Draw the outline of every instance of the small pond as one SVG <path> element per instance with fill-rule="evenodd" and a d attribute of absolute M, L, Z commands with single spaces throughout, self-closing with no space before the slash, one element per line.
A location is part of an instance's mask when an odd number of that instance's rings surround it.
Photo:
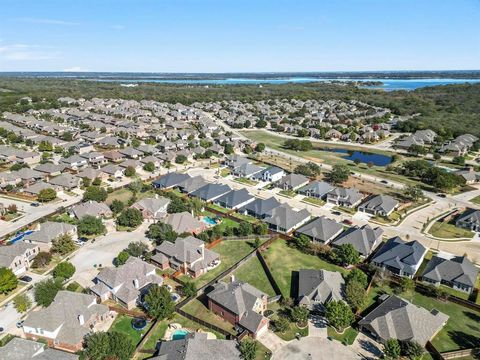
<path fill-rule="evenodd" d="M 393 160 L 391 156 L 381 154 L 359 151 L 355 150 L 351 150 L 339 148 L 327 148 L 322 150 L 341 154 L 344 159 L 353 161 L 357 160 L 361 162 L 366 164 L 371 163 L 376 166 L 386 166 L 390 164 Z"/>

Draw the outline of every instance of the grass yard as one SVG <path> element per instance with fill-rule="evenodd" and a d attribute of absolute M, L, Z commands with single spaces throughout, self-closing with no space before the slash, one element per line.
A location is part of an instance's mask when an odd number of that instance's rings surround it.
<path fill-rule="evenodd" d="M 336 206 L 332 209 L 339 211 L 340 211 L 347 214 L 353 215 L 357 212 L 355 208 L 351 208 L 340 206 Z"/>
<path fill-rule="evenodd" d="M 222 231 L 227 227 L 233 228 L 237 228 L 239 225 L 239 223 L 231 219 L 227 218 L 222 218 L 221 222 L 220 222 L 219 226 Z"/>
<path fill-rule="evenodd" d="M 159 321 L 155 326 L 155 327 L 150 334 L 143 347 L 144 350 L 155 350 L 155 349 L 157 342 L 163 338 L 165 334 L 168 324 L 166 321 Z"/>
<path fill-rule="evenodd" d="M 318 198 L 310 197 L 305 197 L 301 200 L 304 202 L 315 206 L 323 206 L 325 203 L 326 202 Z"/>
<path fill-rule="evenodd" d="M 212 209 L 221 213 L 224 214 L 229 213 L 227 212 L 231 211 L 231 210 L 218 205 L 213 204 L 209 204 L 208 203 L 207 208 Z"/>
<path fill-rule="evenodd" d="M 298 194 L 295 191 L 291 190 L 282 190 L 278 193 L 281 195 L 291 198 L 295 197 Z"/>
<path fill-rule="evenodd" d="M 480 195 L 476 197 L 469 200 L 471 202 L 475 204 L 480 205 Z"/>
<path fill-rule="evenodd" d="M 236 178 L 235 181 L 237 182 L 251 186 L 254 186 L 258 184 L 258 182 L 247 178 Z"/>
<path fill-rule="evenodd" d="M 298 327 L 296 323 L 290 321 L 291 320 L 287 317 L 289 321 L 289 328 L 284 332 L 275 331 L 275 334 L 285 341 L 289 341 L 295 339 L 295 335 L 298 333 L 302 337 L 308 336 L 308 326 L 302 329 Z M 278 319 L 279 313 L 286 311 L 280 304 L 281 303 L 276 302 L 268 305 L 268 309 L 275 311 L 274 315 L 270 316 L 273 322 Z"/>
<path fill-rule="evenodd" d="M 135 345 L 139 343 L 144 335 L 148 330 L 152 324 L 149 322 L 144 330 L 140 331 L 133 329 L 131 322 L 133 318 L 128 316 L 122 315 L 118 315 L 111 326 L 109 331 L 115 331 L 127 335 L 132 341 Z"/>
<path fill-rule="evenodd" d="M 205 296 L 198 298 L 191 301 L 181 309 L 184 311 L 206 322 L 214 325 L 234 335 L 236 334 L 236 332 L 233 325 L 226 321 L 209 310 L 206 305 L 206 298 Z"/>
<path fill-rule="evenodd" d="M 218 253 L 220 256 L 221 263 L 214 269 L 209 271 L 205 274 L 193 280 L 197 287 L 198 288 L 206 284 L 215 278 L 249 253 L 254 250 L 252 243 L 253 242 L 247 241 L 232 240 L 234 241 L 223 241 L 216 245 L 211 250 Z M 192 279 L 184 274 L 179 278 L 184 281 Z"/>
<path fill-rule="evenodd" d="M 316 256 L 303 253 L 297 249 L 289 246 L 285 240 L 279 239 L 271 244 L 268 249 L 263 255 L 284 297 L 293 297 L 291 292 L 292 288 L 292 272 L 301 269 L 322 269 L 332 271 L 337 271 L 344 274 L 348 271 L 343 268 L 325 261 Z"/>
<path fill-rule="evenodd" d="M 390 215 L 389 217 L 385 218 L 381 216 L 376 216 L 372 219 L 380 223 L 385 224 L 389 224 L 397 222 L 401 218 L 401 214 L 397 211 L 393 211 Z"/>
<path fill-rule="evenodd" d="M 271 355 L 271 354 L 271 351 L 261 343 L 258 341 L 256 341 L 257 347 L 256 351 L 256 355 L 255 360 L 262 360 L 269 359 Z M 270 354 L 270 355 L 266 355 L 269 354 Z"/>
<path fill-rule="evenodd" d="M 267 295 L 272 296 L 276 295 L 274 290 L 271 285 L 263 268 L 258 257 L 255 256 L 242 266 L 234 272 L 235 278 L 238 280 L 246 282 L 260 290 L 266 293 Z"/>
<path fill-rule="evenodd" d="M 220 170 L 220 176 L 225 178 L 226 177 L 230 175 L 231 173 L 230 169 L 226 168 L 224 168 Z"/>
<path fill-rule="evenodd" d="M 465 229 L 457 227 L 455 225 L 445 222 L 439 222 L 437 221 L 430 227 L 429 232 L 432 236 L 445 239 L 468 238 L 470 239 L 473 238 L 474 234 L 472 231 Z"/>
<path fill-rule="evenodd" d="M 173 318 L 168 321 L 169 325 L 171 323 L 178 323 L 182 325 L 182 327 L 195 331 L 201 329 L 201 330 L 215 334 L 218 339 L 225 339 L 225 336 L 202 325 L 196 322 L 190 320 L 184 317 L 179 314 L 175 314 Z"/>
<path fill-rule="evenodd" d="M 358 331 L 351 327 L 345 329 L 343 333 L 341 334 L 337 333 L 335 329 L 333 327 L 329 326 L 327 328 L 327 332 L 328 336 L 340 342 L 345 344 L 352 345 L 358 334 Z"/>
<path fill-rule="evenodd" d="M 124 202 L 122 203 L 127 203 L 129 199 L 133 196 L 133 192 L 130 190 L 126 188 L 121 188 L 119 189 L 114 191 L 107 196 L 106 202 L 109 206 L 113 201 L 114 200 L 118 200 Z"/>
<path fill-rule="evenodd" d="M 261 221 L 252 216 L 243 214 L 236 212 L 233 213 L 229 215 L 232 217 L 234 217 L 234 218 L 239 220 L 240 221 L 246 221 L 252 224 L 257 224 Z"/>

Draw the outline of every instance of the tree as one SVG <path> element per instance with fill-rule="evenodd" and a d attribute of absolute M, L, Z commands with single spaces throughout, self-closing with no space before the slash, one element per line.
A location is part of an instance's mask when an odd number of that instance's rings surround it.
<path fill-rule="evenodd" d="M 62 289 L 62 285 L 63 279 L 59 278 L 50 278 L 36 284 L 34 290 L 34 296 L 36 303 L 44 307 L 48 307 L 53 301 L 58 292 Z"/>
<path fill-rule="evenodd" d="M 354 248 L 352 244 L 343 244 L 333 250 L 332 254 L 334 262 L 335 262 L 343 266 L 354 265 L 360 262 L 360 256 L 358 251 Z"/>
<path fill-rule="evenodd" d="M 107 191 L 103 188 L 98 186 L 90 186 L 88 187 L 87 187 L 83 195 L 83 201 L 88 201 L 90 200 L 98 202 L 103 202 L 107 199 L 108 195 Z"/>
<path fill-rule="evenodd" d="M 146 237 L 154 241 L 158 244 L 160 244 L 165 241 L 174 242 L 179 235 L 174 231 L 172 226 L 170 224 L 162 223 L 157 223 L 155 224 L 151 224 L 148 229 L 146 233 Z"/>
<path fill-rule="evenodd" d="M 256 354 L 258 345 L 257 344 L 255 340 L 248 338 L 250 337 L 246 337 L 240 342 L 239 346 L 239 350 L 243 359 L 246 360 L 255 360 L 256 358 Z"/>
<path fill-rule="evenodd" d="M 84 177 L 83 176 L 82 181 L 84 187 L 89 187 L 91 185 L 91 181 L 88 177 Z"/>
<path fill-rule="evenodd" d="M 331 326 L 333 326 L 337 331 L 342 332 L 344 329 L 352 324 L 355 318 L 353 313 L 349 306 L 345 302 L 341 301 L 331 301 L 327 303 L 326 307 L 326 311 L 325 315 Z"/>
<path fill-rule="evenodd" d="M 79 235 L 84 236 L 98 235 L 106 232 L 106 228 L 101 219 L 91 215 L 84 215 L 80 220 L 77 225 L 77 231 Z"/>
<path fill-rule="evenodd" d="M 17 207 L 18 206 L 14 204 L 10 204 L 6 209 L 7 213 L 10 214 L 16 214 L 18 210 Z"/>
<path fill-rule="evenodd" d="M 321 171 L 320 167 L 316 164 L 312 162 L 308 162 L 307 164 L 301 164 L 297 166 L 294 170 L 294 173 L 299 174 L 301 174 L 308 177 L 314 177 L 318 176 L 321 172 Z"/>
<path fill-rule="evenodd" d="M 42 189 L 38 194 L 37 199 L 39 202 L 49 202 L 54 200 L 57 196 L 57 194 L 55 190 L 51 188 L 44 188 L 46 189 Z"/>
<path fill-rule="evenodd" d="M 65 280 L 69 279 L 72 277 L 76 270 L 75 266 L 69 262 L 61 262 L 54 268 L 53 273 L 54 278 L 62 278 Z"/>
<path fill-rule="evenodd" d="M 255 148 L 255 151 L 259 153 L 260 153 L 264 151 L 266 146 L 265 145 L 264 143 L 258 143 Z"/>
<path fill-rule="evenodd" d="M 366 293 L 365 288 L 360 282 L 356 281 L 351 281 L 347 283 L 345 290 L 345 296 L 348 303 L 355 311 L 362 308 L 365 303 L 366 299 Z"/>
<path fill-rule="evenodd" d="M 465 165 L 465 157 L 461 156 L 456 156 L 452 159 L 452 163 L 457 165 L 461 165 L 461 166 Z"/>
<path fill-rule="evenodd" d="M 267 126 L 267 122 L 264 120 L 258 120 L 255 125 L 255 127 L 260 128 L 265 128 Z"/>
<path fill-rule="evenodd" d="M 191 297 L 193 296 L 197 293 L 197 289 L 195 283 L 191 281 L 187 281 L 184 285 L 182 290 L 184 295 L 187 297 Z"/>
<path fill-rule="evenodd" d="M 119 213 L 124 209 L 125 205 L 123 202 L 117 199 L 114 199 L 111 204 L 110 207 L 110 208 L 114 215 L 118 214 Z"/>
<path fill-rule="evenodd" d="M 38 146 L 38 150 L 42 152 L 47 151 L 53 151 L 53 146 L 50 142 L 46 141 L 41 141 L 39 145 Z"/>
<path fill-rule="evenodd" d="M 357 268 L 353 268 L 346 276 L 345 279 L 347 284 L 351 282 L 357 282 L 361 284 L 363 288 L 366 288 L 368 284 L 368 278 L 366 274 L 361 270 Z"/>
<path fill-rule="evenodd" d="M 234 153 L 234 150 L 233 145 L 232 145 L 228 143 L 227 142 L 224 146 L 224 153 L 225 155 L 229 155 Z"/>
<path fill-rule="evenodd" d="M 422 356 L 425 351 L 423 347 L 417 342 L 413 340 L 409 341 L 404 341 L 400 342 L 401 352 L 401 354 L 408 357 L 409 359 L 414 360 L 421 359 Z"/>
<path fill-rule="evenodd" d="M 302 234 L 294 238 L 295 245 L 298 249 L 302 251 L 306 251 L 308 248 L 311 241 L 309 237 L 305 235 Z"/>
<path fill-rule="evenodd" d="M 157 284 L 153 284 L 148 291 L 144 298 L 144 305 L 147 312 L 151 317 L 161 320 L 171 317 L 175 309 L 175 304 L 168 290 L 165 286 L 158 286 Z"/>
<path fill-rule="evenodd" d="M 52 240 L 52 244 L 51 251 L 58 254 L 63 255 L 70 253 L 76 249 L 76 246 L 73 240 L 71 235 L 67 233 L 65 233 Z"/>
<path fill-rule="evenodd" d="M 313 145 L 309 140 L 289 139 L 284 142 L 283 146 L 284 148 L 299 151 L 308 151 L 313 149 Z"/>
<path fill-rule="evenodd" d="M 335 164 L 332 169 L 328 176 L 329 181 L 330 181 L 335 184 L 340 184 L 348 180 L 350 172 L 347 166 L 345 165 L 339 164 Z"/>
<path fill-rule="evenodd" d="M 252 234 L 253 230 L 252 224 L 248 223 L 250 222 L 242 221 L 244 222 L 240 222 L 239 227 L 238 225 L 237 232 L 238 236 L 247 236 L 251 234 Z"/>
<path fill-rule="evenodd" d="M 268 234 L 268 226 L 266 223 L 260 222 L 262 223 L 255 224 L 253 227 L 253 232 L 258 235 L 264 235 Z"/>
<path fill-rule="evenodd" d="M 400 285 L 402 292 L 410 292 L 414 291 L 415 287 L 415 282 L 414 280 L 407 277 L 402 277 Z"/>
<path fill-rule="evenodd" d="M 175 161 L 178 164 L 183 164 L 187 161 L 187 157 L 184 155 L 181 154 L 176 156 Z"/>
<path fill-rule="evenodd" d="M 4 267 L 3 267 L 1 268 L 0 269 L 0 294 L 6 294 L 15 289 L 17 289 L 16 288 L 18 284 L 18 280 L 12 270 Z"/>
<path fill-rule="evenodd" d="M 90 360 L 130 360 L 135 350 L 135 347 L 130 338 L 124 334 L 113 331 L 111 332 L 91 332 L 85 337 L 84 348 L 85 348 L 84 353 L 86 358 Z"/>
<path fill-rule="evenodd" d="M 281 333 L 284 333 L 289 327 L 289 322 L 284 316 L 280 316 L 274 321 L 274 325 L 277 331 Z"/>
<path fill-rule="evenodd" d="M 121 251 L 114 260 L 114 265 L 117 267 L 125 264 L 128 259 L 130 256 L 130 254 L 126 251 Z"/>
<path fill-rule="evenodd" d="M 291 309 L 290 313 L 291 319 L 297 323 L 303 324 L 307 322 L 309 311 L 305 306 L 296 306 Z"/>
<path fill-rule="evenodd" d="M 152 162 L 147 162 L 143 167 L 144 170 L 148 172 L 152 172 L 151 173 L 155 171 L 155 164 Z"/>
<path fill-rule="evenodd" d="M 32 303 L 30 299 L 27 294 L 23 293 L 15 297 L 13 301 L 15 309 L 20 313 L 24 313 L 30 309 L 32 305 Z"/>
<path fill-rule="evenodd" d="M 400 356 L 401 350 L 400 345 L 397 339 L 388 339 L 384 346 L 384 353 L 386 358 L 391 360 L 398 359 Z"/>
<path fill-rule="evenodd" d="M 125 227 L 134 228 L 138 227 L 143 221 L 143 216 L 141 211 L 135 208 L 128 208 L 124 210 L 118 215 L 118 216 L 116 220 L 117 225 Z"/>
<path fill-rule="evenodd" d="M 132 341 L 130 337 L 124 333 L 113 331 L 108 333 L 109 339 L 109 354 L 105 360 L 113 359 L 124 360 L 130 360 L 135 352 L 135 346 Z"/>
<path fill-rule="evenodd" d="M 52 256 L 49 252 L 40 251 L 34 259 L 32 264 L 32 268 L 42 268 L 46 266 L 51 262 Z"/>
<path fill-rule="evenodd" d="M 128 177 L 132 177 L 136 175 L 136 171 L 134 167 L 132 166 L 128 166 L 125 170 L 124 174 Z"/>
<path fill-rule="evenodd" d="M 142 191 L 144 183 L 143 185 L 143 183 L 139 178 L 138 180 L 132 181 L 128 186 L 129 189 L 135 194 L 136 194 Z"/>
<path fill-rule="evenodd" d="M 97 177 L 92 181 L 92 185 L 95 186 L 100 186 L 102 182 L 103 181 L 99 178 Z"/>
<path fill-rule="evenodd" d="M 136 257 L 140 257 L 145 254 L 148 250 L 148 249 L 147 245 L 139 241 L 135 242 L 133 242 L 129 244 L 125 250 L 130 256 Z"/>
<path fill-rule="evenodd" d="M 417 201 L 419 199 L 423 197 L 423 192 L 419 186 L 417 185 L 407 185 L 404 190 L 403 195 L 408 199 L 413 201 Z"/>

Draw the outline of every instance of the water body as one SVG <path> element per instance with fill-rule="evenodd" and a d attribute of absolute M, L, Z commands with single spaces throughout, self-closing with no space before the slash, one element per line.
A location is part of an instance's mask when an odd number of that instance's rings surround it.
<path fill-rule="evenodd" d="M 354 151 L 346 149 L 339 148 L 331 149 L 324 149 L 327 151 L 336 153 L 340 153 L 344 159 L 353 161 L 357 160 L 361 162 L 366 164 L 371 163 L 377 166 L 386 166 L 390 164 L 393 160 L 391 156 L 381 154 L 359 151 Z"/>

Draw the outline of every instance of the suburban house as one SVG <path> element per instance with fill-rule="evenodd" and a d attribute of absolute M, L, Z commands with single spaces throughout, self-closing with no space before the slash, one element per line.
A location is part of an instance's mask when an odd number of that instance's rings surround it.
<path fill-rule="evenodd" d="M 202 187 L 208 184 L 208 183 L 203 177 L 199 175 L 200 176 L 190 177 L 186 179 L 177 185 L 176 186 L 181 192 L 189 194 L 190 193 L 197 190 Z"/>
<path fill-rule="evenodd" d="M 278 182 L 281 178 L 285 176 L 285 171 L 282 169 L 274 166 L 263 170 L 263 171 L 258 174 L 255 174 L 254 177 L 257 180 L 261 180 L 267 182 Z"/>
<path fill-rule="evenodd" d="M 263 221 L 268 224 L 270 229 L 274 231 L 287 234 L 306 223 L 310 218 L 310 213 L 305 209 L 297 211 L 293 209 L 290 205 L 286 204 L 282 204 L 269 211 Z"/>
<path fill-rule="evenodd" d="M 456 221 L 456 226 L 459 227 L 468 229 L 476 232 L 480 232 L 480 210 L 472 209 L 468 209 L 461 215 L 460 215 Z"/>
<path fill-rule="evenodd" d="M 298 190 L 298 193 L 307 196 L 321 199 L 325 199 L 325 198 L 329 192 L 334 191 L 335 187 L 326 182 L 320 181 L 314 181 L 302 187 Z"/>
<path fill-rule="evenodd" d="M 219 282 L 213 285 L 213 290 L 206 294 L 208 301 L 208 308 L 214 313 L 235 326 L 240 331 L 247 330 L 254 338 L 268 330 L 269 319 L 262 315 L 267 308 L 267 294 L 264 293 L 247 283 L 237 281 L 232 277 L 231 283 Z"/>
<path fill-rule="evenodd" d="M 213 201 L 214 204 L 230 209 L 237 209 L 242 207 L 254 201 L 255 197 L 250 194 L 246 189 L 242 189 L 238 190 L 233 190 L 219 197 Z"/>
<path fill-rule="evenodd" d="M 187 179 L 191 177 L 187 174 L 172 172 L 173 173 L 169 173 L 162 176 L 158 179 L 152 182 L 153 187 L 156 188 L 163 189 L 167 189 L 172 188 L 177 186 Z"/>
<path fill-rule="evenodd" d="M 464 169 L 458 170 L 454 172 L 455 175 L 460 176 L 464 179 L 466 184 L 472 184 L 476 183 L 480 181 L 480 172 L 476 172 L 473 168 L 474 167 L 469 167 L 468 169 Z"/>
<path fill-rule="evenodd" d="M 428 250 L 427 248 L 417 241 L 406 242 L 397 236 L 388 240 L 379 250 L 372 259 L 371 263 L 376 266 L 397 275 L 413 278 L 421 265 Z"/>
<path fill-rule="evenodd" d="M 85 335 L 95 330 L 96 325 L 105 321 L 109 315 L 109 308 L 105 305 L 97 304 L 97 298 L 93 295 L 61 290 L 57 294 L 54 300 L 49 306 L 38 311 L 31 312 L 23 324 L 23 330 L 27 339 L 38 340 L 42 339 L 47 341 L 48 345 L 51 347 L 62 349 L 72 352 L 76 352 L 82 349 Z"/>
<path fill-rule="evenodd" d="M 158 350 L 155 357 L 149 359 L 152 360 L 206 360 L 208 359 L 213 360 L 217 359 L 226 360 L 240 360 L 242 357 L 237 345 L 237 341 L 231 340 L 209 339 L 206 333 L 194 332 L 196 333 L 189 333 L 184 339 L 180 339 L 168 341 L 162 341 L 159 343 Z"/>
<path fill-rule="evenodd" d="M 32 244 L 22 241 L 18 241 L 11 245 L 0 246 L 0 268 L 4 267 L 10 269 L 16 276 L 20 275 L 29 269 L 32 261 L 36 255 L 40 252 L 40 247 L 36 244 Z"/>
<path fill-rule="evenodd" d="M 239 212 L 261 219 L 265 218 L 271 210 L 281 205 L 281 204 L 275 197 L 271 197 L 266 199 L 256 198 L 254 201 L 250 202 L 240 209 L 239 208 Z"/>
<path fill-rule="evenodd" d="M 185 274 L 191 275 L 193 277 L 198 277 L 218 265 L 219 255 L 215 252 L 205 248 L 205 243 L 202 241 L 192 236 L 189 236 L 185 238 L 177 238 L 175 242 L 173 243 L 165 241 L 156 248 L 156 254 L 150 259 L 154 262 L 158 264 L 162 270 L 172 268 Z"/>
<path fill-rule="evenodd" d="M 306 224 L 299 228 L 295 232 L 296 236 L 303 235 L 309 237 L 312 241 L 327 244 L 343 232 L 343 225 L 335 221 L 324 216 L 321 216 Z"/>
<path fill-rule="evenodd" d="M 380 297 L 381 303 L 358 323 L 361 330 L 375 338 L 379 342 L 384 343 L 390 339 L 396 339 L 400 341 L 417 341 L 422 347 L 437 334 L 446 323 L 449 317 L 435 309 L 429 311 L 394 295 L 385 295 Z"/>
<path fill-rule="evenodd" d="M 374 195 L 369 197 L 363 202 L 358 206 L 358 210 L 365 213 L 376 216 L 388 217 L 394 210 L 398 208 L 399 204 L 397 200 L 390 196 L 386 195 Z"/>
<path fill-rule="evenodd" d="M 70 190 L 78 188 L 81 184 L 82 183 L 82 179 L 76 176 L 69 173 L 64 173 L 56 177 L 51 178 L 49 181 L 50 184 L 55 186 L 60 187 L 66 190 Z"/>
<path fill-rule="evenodd" d="M 34 196 L 38 196 L 42 190 L 47 189 L 52 189 L 56 191 L 57 195 L 62 192 L 63 192 L 63 188 L 52 185 L 43 181 L 39 181 L 23 189 L 22 190 L 23 193 L 29 195 Z"/>
<path fill-rule="evenodd" d="M 177 213 L 168 214 L 161 222 L 171 225 L 173 230 L 178 234 L 189 233 L 194 234 L 198 234 L 204 231 L 207 227 L 206 223 L 196 218 L 188 212 L 183 212 Z"/>
<path fill-rule="evenodd" d="M 120 167 L 119 165 L 114 164 L 110 164 L 105 166 L 100 169 L 101 172 L 106 174 L 109 177 L 115 179 L 120 179 L 124 176 L 125 169 Z"/>
<path fill-rule="evenodd" d="M 48 221 L 44 223 L 40 223 L 37 227 L 37 230 L 25 236 L 23 240 L 25 242 L 39 245 L 42 250 L 49 250 L 51 246 L 51 242 L 55 239 L 63 235 L 70 235 L 74 241 L 77 237 L 77 229 L 75 225 L 70 224 L 66 223 Z"/>
<path fill-rule="evenodd" d="M 170 203 L 170 199 L 163 197 L 157 197 L 151 198 L 145 198 L 138 201 L 130 207 L 137 209 L 141 211 L 144 219 L 151 220 L 157 220 L 162 218 L 166 216 L 168 206 Z"/>
<path fill-rule="evenodd" d="M 288 174 L 281 178 L 276 184 L 276 186 L 284 190 L 295 190 L 308 184 L 309 180 L 306 176 L 298 174 Z"/>
<path fill-rule="evenodd" d="M 310 310 L 324 311 L 324 306 L 327 302 L 344 300 L 344 292 L 345 282 L 341 273 L 324 270 L 306 269 L 300 269 L 298 272 L 298 292 L 296 298 L 297 304 L 305 306 Z"/>
<path fill-rule="evenodd" d="M 353 188 L 346 188 L 338 187 L 327 193 L 326 198 L 328 203 L 332 203 L 336 205 L 350 208 L 354 207 L 359 204 L 363 197 L 361 193 L 357 189 Z"/>
<path fill-rule="evenodd" d="M 67 168 L 73 171 L 77 171 L 87 167 L 88 163 L 87 159 L 84 158 L 78 155 L 72 155 L 71 157 L 65 158 L 60 159 L 60 163 L 66 167 Z"/>
<path fill-rule="evenodd" d="M 373 228 L 367 224 L 360 227 L 353 227 L 349 229 L 343 233 L 333 241 L 333 245 L 338 246 L 345 244 L 350 244 L 359 252 L 361 256 L 368 257 L 382 241 L 382 237 L 384 230 L 379 227 Z"/>
<path fill-rule="evenodd" d="M 5 345 L 0 348 L 0 359 L 11 360 L 79 360 L 79 355 L 68 353 L 60 350 L 48 348 L 45 344 L 38 342 L 17 337 L 15 337 Z"/>
<path fill-rule="evenodd" d="M 232 174 L 237 177 L 247 178 L 251 178 L 261 173 L 264 169 L 264 168 L 254 164 L 250 163 L 246 163 L 236 167 L 232 170 Z"/>
<path fill-rule="evenodd" d="M 436 255 L 429 261 L 420 279 L 436 286 L 445 285 L 457 290 L 469 293 L 472 293 L 478 276 L 479 270 L 466 256 L 456 256 L 449 259 Z"/>
<path fill-rule="evenodd" d="M 197 197 L 207 202 L 213 201 L 218 198 L 232 190 L 228 185 L 218 184 L 208 184 L 190 193 L 191 196 Z"/>
<path fill-rule="evenodd" d="M 142 296 L 147 293 L 152 284 L 162 285 L 163 281 L 162 277 L 158 276 L 155 271 L 156 267 L 138 258 L 132 256 L 128 258 L 125 264 L 117 267 L 109 267 L 101 270 L 94 280 L 95 284 L 90 290 L 95 294 L 103 301 L 110 299 L 115 300 L 128 309 L 136 307 L 141 301 Z"/>
<path fill-rule="evenodd" d="M 80 219 L 87 215 L 93 216 L 99 218 L 112 218 L 113 214 L 109 207 L 105 203 L 101 203 L 91 200 L 80 204 L 73 207 L 69 210 L 70 217 L 75 217 L 78 219 Z"/>

